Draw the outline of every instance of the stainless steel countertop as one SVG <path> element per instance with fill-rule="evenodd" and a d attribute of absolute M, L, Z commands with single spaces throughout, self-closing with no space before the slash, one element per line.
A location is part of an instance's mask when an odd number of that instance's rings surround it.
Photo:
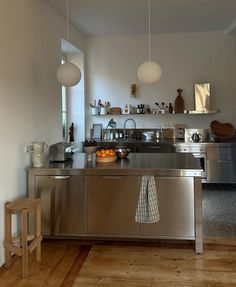
<path fill-rule="evenodd" d="M 191 153 L 130 153 L 128 157 L 123 160 L 119 160 L 109 163 L 97 163 L 94 153 L 92 161 L 87 161 L 87 155 L 83 153 L 75 153 L 73 156 L 73 160 L 62 163 L 53 163 L 47 162 L 43 168 L 28 168 L 29 172 L 38 175 L 141 175 L 172 176 L 183 176 L 200 177 L 202 169 L 201 168 L 194 157 Z"/>
<path fill-rule="evenodd" d="M 227 140 L 229 141 L 213 142 L 206 141 L 204 142 L 176 142 L 174 144 L 175 146 L 186 145 L 198 145 L 215 146 L 231 146 L 236 145 L 236 141 L 234 141 L 230 140 L 232 141 Z"/>
<path fill-rule="evenodd" d="M 128 143 L 131 144 L 137 144 L 144 143 L 148 145 L 160 143 L 167 144 L 178 145 L 199 145 L 220 146 L 227 146 L 236 145 L 236 139 L 234 138 L 219 142 L 202 141 L 204 142 L 193 142 L 175 139 L 155 139 L 151 141 L 147 141 L 140 139 L 128 139 L 124 140 L 104 141 L 98 141 L 98 145 L 100 143 L 114 143 L 115 145 L 119 145 L 123 144 L 124 145 Z"/>

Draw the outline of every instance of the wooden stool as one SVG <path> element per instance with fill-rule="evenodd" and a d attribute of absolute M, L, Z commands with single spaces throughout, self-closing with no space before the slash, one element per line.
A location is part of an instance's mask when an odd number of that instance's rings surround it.
<path fill-rule="evenodd" d="M 5 250 L 5 266 L 10 267 L 12 260 L 12 253 L 22 257 L 22 277 L 25 278 L 28 274 L 28 255 L 36 249 L 36 260 L 41 262 L 41 242 L 42 238 L 41 233 L 41 208 L 40 199 L 28 198 L 21 198 L 11 202 L 5 204 L 5 240 L 4 244 Z M 12 238 L 12 221 L 11 214 L 19 214 L 21 218 L 21 236 L 18 238 Z M 32 235 L 29 234 L 29 224 L 28 219 L 30 211 L 34 211 L 34 234 Z"/>

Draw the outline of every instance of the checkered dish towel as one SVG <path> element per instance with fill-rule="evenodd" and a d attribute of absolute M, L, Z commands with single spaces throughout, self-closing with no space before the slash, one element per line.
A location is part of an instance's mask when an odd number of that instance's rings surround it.
<path fill-rule="evenodd" d="M 144 223 L 153 223 L 159 221 L 160 217 L 159 213 L 158 204 L 157 194 L 154 176 L 142 176 L 138 205 L 136 211 L 135 221 L 137 222 Z"/>

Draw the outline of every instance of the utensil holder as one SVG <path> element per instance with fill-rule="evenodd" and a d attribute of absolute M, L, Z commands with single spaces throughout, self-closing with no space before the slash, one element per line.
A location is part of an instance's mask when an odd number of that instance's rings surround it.
<path fill-rule="evenodd" d="M 92 107 L 91 110 L 91 114 L 94 115 L 98 115 L 99 111 L 99 108 L 97 107 Z"/>
<path fill-rule="evenodd" d="M 41 141 L 35 141 L 37 142 L 33 142 L 27 145 L 26 147 L 27 151 L 31 152 L 40 153 L 45 152 L 48 147 L 48 146 L 45 142 Z"/>

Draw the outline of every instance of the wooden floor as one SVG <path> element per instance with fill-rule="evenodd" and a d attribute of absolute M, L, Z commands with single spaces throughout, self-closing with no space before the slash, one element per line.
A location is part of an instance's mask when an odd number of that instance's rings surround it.
<path fill-rule="evenodd" d="M 56 287 L 90 287 L 101 286 L 106 287 L 110 286 L 145 287 L 153 286 L 162 287 L 231 287 L 236 286 L 236 239 L 214 239 L 204 241 L 204 253 L 200 255 L 195 254 L 193 243 L 168 243 L 164 242 L 156 243 L 122 243 L 112 242 L 108 243 L 73 241 L 66 241 L 44 240 L 42 244 L 42 263 L 40 264 L 34 261 L 34 257 L 30 255 L 29 276 L 25 279 L 21 279 L 21 260 L 17 257 L 14 258 L 12 267 L 8 269 L 4 267 L 0 268 L 0 286 L 35 287 L 55 286 Z"/>

